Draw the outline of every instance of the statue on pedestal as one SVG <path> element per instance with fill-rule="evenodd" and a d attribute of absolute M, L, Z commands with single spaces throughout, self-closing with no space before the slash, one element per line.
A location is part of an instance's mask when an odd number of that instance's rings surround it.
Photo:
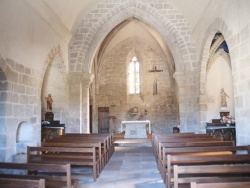
<path fill-rule="evenodd" d="M 227 103 L 226 99 L 227 97 L 230 98 L 224 90 L 222 87 L 221 92 L 221 107 L 227 107 Z"/>
<path fill-rule="evenodd" d="M 47 102 L 47 110 L 52 110 L 52 106 L 53 100 L 50 93 L 49 95 L 48 93 L 48 97 L 45 97 L 45 98 Z"/>

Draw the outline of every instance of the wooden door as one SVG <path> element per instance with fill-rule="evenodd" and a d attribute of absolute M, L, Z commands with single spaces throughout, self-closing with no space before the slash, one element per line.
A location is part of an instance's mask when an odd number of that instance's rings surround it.
<path fill-rule="evenodd" d="M 98 133 L 109 133 L 109 108 L 107 107 L 98 107 Z"/>

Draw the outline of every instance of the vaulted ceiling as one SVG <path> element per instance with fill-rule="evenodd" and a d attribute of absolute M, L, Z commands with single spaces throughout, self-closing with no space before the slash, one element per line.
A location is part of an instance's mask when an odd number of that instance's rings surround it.
<path fill-rule="evenodd" d="M 26 0 L 45 20 L 56 31 L 69 43 L 77 28 L 85 15 L 104 0 Z M 169 69 L 172 74 L 174 73 L 174 61 L 171 52 L 170 47 L 158 32 L 154 28 L 138 19 L 131 18 L 131 19 L 126 20 L 118 25 L 107 35 L 103 41 L 100 41 L 100 45 L 95 56 L 97 68 L 99 67 L 100 63 L 113 48 L 123 41 L 132 37 L 142 41 L 146 44 L 148 43 L 163 59 L 164 61 L 168 63 Z M 199 32 L 197 31 L 197 26 L 202 27 L 202 26 L 207 27 L 206 23 L 211 22 L 209 21 L 219 14 L 220 8 L 227 4 L 227 0 L 168 0 L 184 17 L 191 29 L 192 33 Z"/>
<path fill-rule="evenodd" d="M 74 32 L 74 30 L 85 15 L 99 3 L 104 0 L 45 0 L 27 0 L 28 2 L 37 4 L 40 1 L 42 1 L 65 26 L 70 32 Z M 193 30 L 198 23 L 204 22 L 204 19 L 209 19 L 215 12 L 219 11 L 228 0 L 219 0 L 221 1 L 215 0 L 169 0 L 169 2 L 179 10 L 184 16 L 187 21 L 190 25 Z"/>

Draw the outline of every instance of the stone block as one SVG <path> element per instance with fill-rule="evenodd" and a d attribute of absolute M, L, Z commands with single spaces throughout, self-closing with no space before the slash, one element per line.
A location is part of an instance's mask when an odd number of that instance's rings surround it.
<path fill-rule="evenodd" d="M 37 117 L 31 117 L 30 119 L 30 123 L 33 124 L 37 124 L 38 122 L 37 121 Z"/>
<path fill-rule="evenodd" d="M 19 95 L 19 104 L 28 104 L 28 96 L 26 95 Z"/>
<path fill-rule="evenodd" d="M 7 58 L 6 61 L 8 66 L 12 68 L 11 69 L 15 70 L 15 68 L 16 62 L 15 62 L 11 59 Z"/>
<path fill-rule="evenodd" d="M 34 115 L 34 109 L 33 105 L 25 105 L 26 116 L 29 117 Z"/>
<path fill-rule="evenodd" d="M 29 96 L 28 99 L 28 104 L 37 104 L 37 97 L 35 96 Z"/>
<path fill-rule="evenodd" d="M 34 95 L 35 93 L 35 89 L 31 87 L 25 87 L 26 93 L 25 91 L 26 95 Z"/>
<path fill-rule="evenodd" d="M 12 104 L 6 103 L 0 103 L 0 116 L 11 116 L 12 114 Z"/>
<path fill-rule="evenodd" d="M 28 75 L 22 75 L 21 78 L 21 84 L 26 85 L 26 86 L 29 85 L 29 79 L 30 79 Z"/>
<path fill-rule="evenodd" d="M 16 63 L 16 69 L 15 70 L 20 73 L 24 73 L 25 68 L 24 67 L 23 65 L 19 64 Z"/>
<path fill-rule="evenodd" d="M 3 117 L 1 118 L 0 119 L 0 133 L 2 134 L 6 133 L 6 119 L 7 118 Z"/>
<path fill-rule="evenodd" d="M 12 68 L 11 70 L 9 66 L 7 66 L 5 72 L 7 80 L 15 83 L 18 83 L 18 73 L 13 71 Z"/>
<path fill-rule="evenodd" d="M 30 77 L 29 82 L 29 86 L 36 88 L 34 87 L 36 87 L 38 83 L 36 78 L 32 77 Z"/>
<path fill-rule="evenodd" d="M 25 87 L 22 85 L 17 84 L 13 84 L 13 91 L 20 94 L 25 94 Z"/>
<path fill-rule="evenodd" d="M 31 73 L 31 69 L 30 68 L 26 68 L 25 66 L 25 74 L 26 74 L 30 75 Z"/>
<path fill-rule="evenodd" d="M 0 81 L 7 81 L 7 80 L 6 76 L 4 72 L 0 72 Z"/>
<path fill-rule="evenodd" d="M 18 103 L 18 94 L 16 93 L 11 93 L 11 102 L 14 103 Z"/>
<path fill-rule="evenodd" d="M 24 117 L 25 115 L 25 105 L 20 105 L 14 104 L 13 107 L 13 116 L 18 117 Z"/>
<path fill-rule="evenodd" d="M 0 72 L 2 72 L 6 69 L 5 68 L 7 65 L 6 61 L 2 58 L 0 56 Z"/>
<path fill-rule="evenodd" d="M 3 102 L 10 102 L 11 97 L 11 93 L 9 92 L 0 92 L 0 101 Z"/>
<path fill-rule="evenodd" d="M 1 134 L 0 137 L 0 148 L 6 147 L 6 135 L 5 134 Z"/>

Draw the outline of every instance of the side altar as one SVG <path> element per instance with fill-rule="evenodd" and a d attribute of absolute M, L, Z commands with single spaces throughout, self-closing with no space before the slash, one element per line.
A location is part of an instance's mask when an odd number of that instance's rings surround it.
<path fill-rule="evenodd" d="M 147 131 L 146 127 L 148 124 L 148 131 L 150 135 L 151 133 L 151 124 L 150 120 L 144 120 L 140 121 L 122 121 L 121 124 L 121 131 L 122 133 L 125 127 L 125 134 L 124 138 L 147 138 Z"/>

